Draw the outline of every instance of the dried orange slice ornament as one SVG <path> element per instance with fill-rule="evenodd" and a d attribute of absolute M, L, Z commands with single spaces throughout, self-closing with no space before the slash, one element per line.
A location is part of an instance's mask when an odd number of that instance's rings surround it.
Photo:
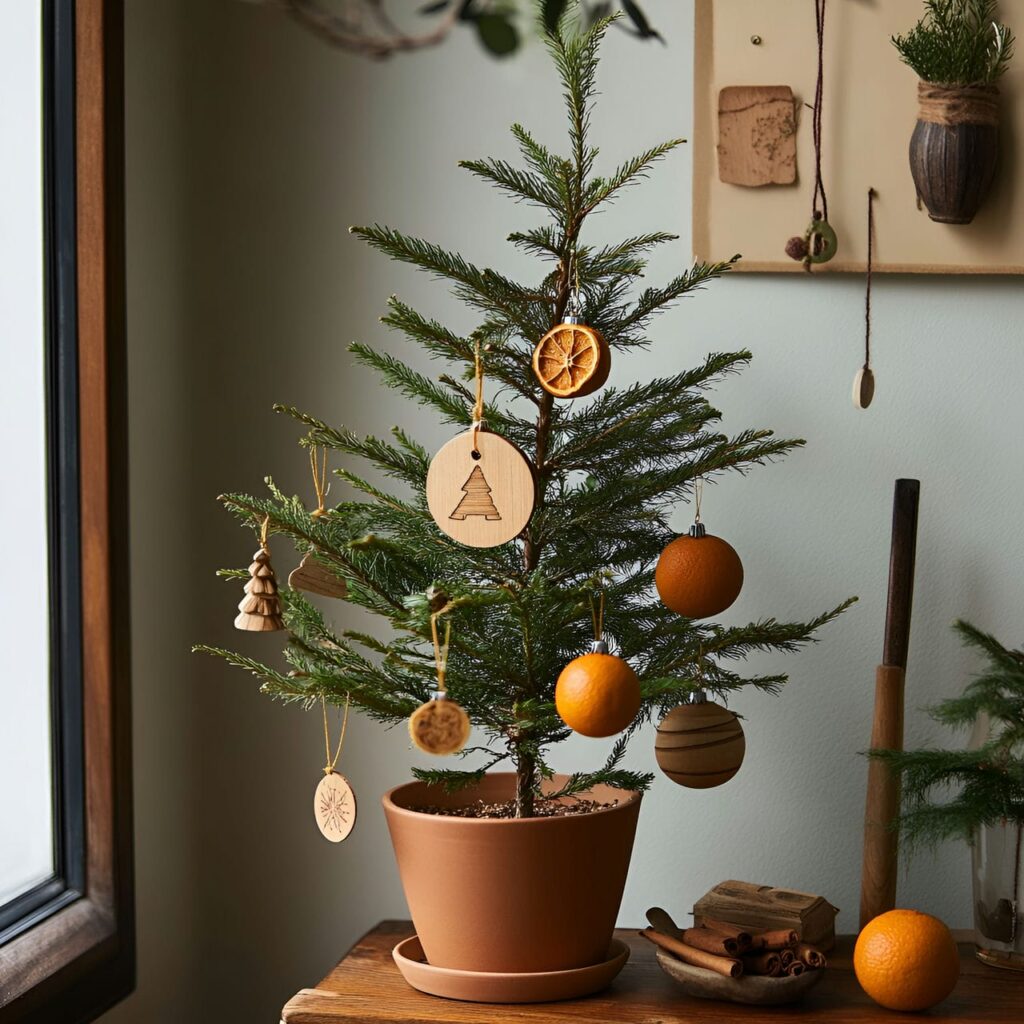
<path fill-rule="evenodd" d="M 611 362 L 609 346 L 599 331 L 581 323 L 576 316 L 567 316 L 564 322 L 551 329 L 538 343 L 533 354 L 532 365 L 538 380 L 545 391 L 558 398 L 569 399 L 587 396 L 600 388 L 608 378 Z"/>

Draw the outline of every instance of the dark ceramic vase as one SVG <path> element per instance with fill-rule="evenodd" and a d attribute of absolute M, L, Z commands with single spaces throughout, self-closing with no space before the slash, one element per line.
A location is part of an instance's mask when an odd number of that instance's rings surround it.
<path fill-rule="evenodd" d="M 994 178 L 998 156 L 998 89 L 993 86 L 943 86 L 919 81 L 920 112 L 909 147 L 910 167 L 918 194 L 933 221 L 952 224 L 967 224 L 971 222 L 987 196 Z"/>

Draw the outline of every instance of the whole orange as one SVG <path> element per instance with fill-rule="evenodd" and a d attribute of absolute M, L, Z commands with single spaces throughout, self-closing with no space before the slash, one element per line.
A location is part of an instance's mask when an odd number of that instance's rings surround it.
<path fill-rule="evenodd" d="M 556 708 L 563 721 L 576 732 L 589 737 L 599 738 L 611 736 L 623 730 L 632 722 L 639 710 L 641 699 L 639 680 L 635 672 L 625 660 L 607 653 L 590 653 L 574 659 L 565 666 L 558 679 L 555 691 Z"/>
<path fill-rule="evenodd" d="M 901 1011 L 918 1011 L 930 1008 L 943 1000 L 953 991 L 959 977 L 960 959 L 956 943 L 947 925 L 933 916 L 909 909 L 895 909 L 873 918 L 860 933 L 854 951 L 854 967 L 857 979 L 866 993 L 883 1007 Z"/>
<path fill-rule="evenodd" d="M 743 566 L 735 550 L 725 540 L 710 534 L 680 536 L 666 546 L 658 561 L 655 574 L 655 583 L 662 602 L 674 612 L 691 619 L 700 619 L 716 615 L 728 608 L 738 597 L 743 583 Z"/>

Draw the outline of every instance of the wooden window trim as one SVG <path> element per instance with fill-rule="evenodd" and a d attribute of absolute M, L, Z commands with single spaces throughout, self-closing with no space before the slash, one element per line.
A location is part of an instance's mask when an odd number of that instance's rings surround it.
<path fill-rule="evenodd" d="M 123 0 L 75 0 L 75 113 L 79 426 L 84 780 L 86 865 L 84 891 L 41 922 L 0 947 L 0 1024 L 57 1024 L 90 1020 L 125 996 L 134 988 L 135 958 L 133 887 L 128 609 L 123 130 Z"/>

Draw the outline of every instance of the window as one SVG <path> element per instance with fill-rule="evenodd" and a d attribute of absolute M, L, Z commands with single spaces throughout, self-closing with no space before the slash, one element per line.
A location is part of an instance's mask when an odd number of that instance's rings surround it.
<path fill-rule="evenodd" d="M 0 125 L 6 155 L 0 165 L 0 446 L 0 529 L 5 549 L 0 638 L 7 662 L 0 688 L 0 1023 L 89 1021 L 132 989 L 134 975 L 126 609 L 125 492 L 121 4 L 120 0 L 21 0 L 0 7 Z"/>

